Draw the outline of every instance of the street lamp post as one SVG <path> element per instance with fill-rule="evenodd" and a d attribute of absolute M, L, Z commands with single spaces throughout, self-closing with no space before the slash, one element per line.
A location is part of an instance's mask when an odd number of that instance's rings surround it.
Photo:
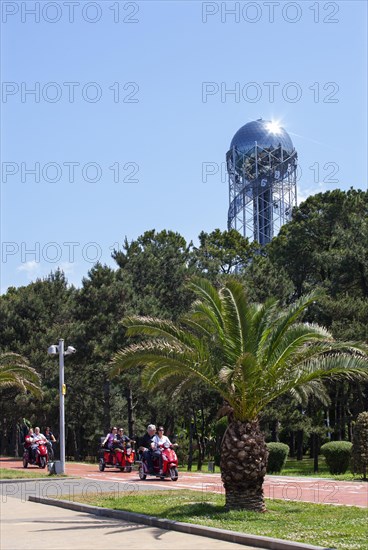
<path fill-rule="evenodd" d="M 64 356 L 72 354 L 76 352 L 75 347 L 69 346 L 65 352 L 64 349 L 64 339 L 59 339 L 59 344 L 50 346 L 47 351 L 51 355 L 59 355 L 59 399 L 60 403 L 59 412 L 59 429 L 60 451 L 60 473 L 65 474 L 65 401 L 66 387 L 64 381 Z"/>
<path fill-rule="evenodd" d="M 64 474 L 65 472 L 65 410 L 64 397 L 65 393 L 64 376 L 64 340 L 59 338 L 59 344 L 58 348 L 59 354 L 59 394 L 60 404 L 59 417 L 60 449 L 60 459 L 61 473 Z"/>

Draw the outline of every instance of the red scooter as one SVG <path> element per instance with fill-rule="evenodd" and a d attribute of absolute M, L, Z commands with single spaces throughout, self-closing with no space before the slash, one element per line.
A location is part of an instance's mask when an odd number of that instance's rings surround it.
<path fill-rule="evenodd" d="M 150 473 L 146 460 L 142 459 L 141 463 L 139 467 L 139 476 L 141 480 L 145 480 L 148 474 L 157 477 L 161 479 L 169 478 L 173 481 L 178 481 L 178 459 L 174 449 L 173 445 L 169 447 L 164 447 L 161 452 L 162 452 L 162 472 L 160 475 L 160 468 L 159 461 L 156 457 L 153 461 L 153 473 Z"/>
<path fill-rule="evenodd" d="M 48 461 L 48 453 L 46 441 L 40 440 L 34 443 L 38 447 L 34 451 L 34 455 L 31 451 L 31 447 L 32 443 L 30 442 L 30 438 L 26 437 L 24 454 L 23 455 L 23 467 L 26 468 L 29 466 L 27 464 L 36 465 L 40 468 L 45 468 Z"/>
<path fill-rule="evenodd" d="M 115 448 L 116 458 L 117 462 L 120 464 L 121 470 L 127 472 L 131 473 L 135 460 L 135 452 L 133 448 L 129 446 L 129 447 L 125 446 L 123 449 L 119 448 Z"/>
<path fill-rule="evenodd" d="M 117 468 L 121 470 L 119 471 L 131 472 L 133 465 L 135 461 L 135 452 L 133 448 L 129 446 L 124 446 L 124 448 L 117 448 L 110 450 L 111 449 L 102 448 L 99 453 L 99 469 L 102 473 L 106 468 Z"/>

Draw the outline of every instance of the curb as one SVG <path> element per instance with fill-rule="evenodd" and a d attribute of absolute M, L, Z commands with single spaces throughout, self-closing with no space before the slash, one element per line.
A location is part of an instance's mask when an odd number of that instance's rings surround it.
<path fill-rule="evenodd" d="M 65 501 L 43 497 L 29 496 L 28 500 L 33 502 L 55 506 L 80 512 L 113 518 L 142 524 L 163 529 L 176 531 L 239 544 L 273 550 L 333 550 L 331 549 L 302 543 L 267 537 L 246 534 L 215 528 L 163 519 L 153 516 L 125 511 L 115 510 L 87 505 L 76 502 Z"/>

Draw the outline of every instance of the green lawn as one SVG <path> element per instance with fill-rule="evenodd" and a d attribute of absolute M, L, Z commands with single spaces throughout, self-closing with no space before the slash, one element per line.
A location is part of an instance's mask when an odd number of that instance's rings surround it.
<path fill-rule="evenodd" d="M 25 469 L 23 470 L 13 470 L 4 468 L 0 468 L 0 480 L 10 479 L 14 479 L 37 478 L 41 478 L 48 477 L 49 475 L 44 476 L 44 470 L 39 471 L 37 470 L 30 471 Z M 68 477 L 64 474 L 62 475 L 55 475 L 49 476 L 52 478 L 59 477 Z"/>
<path fill-rule="evenodd" d="M 107 508 L 132 511 L 183 522 L 192 523 L 257 535 L 267 536 L 296 541 L 333 548 L 351 550 L 368 550 L 368 510 L 355 507 L 324 505 L 274 500 L 267 500 L 267 514 L 240 511 L 224 512 L 224 496 L 187 490 L 183 491 L 174 491 L 144 492 L 118 498 L 108 494 L 102 495 L 75 496 L 76 501 Z"/>
<path fill-rule="evenodd" d="M 347 480 L 360 479 L 360 476 L 354 475 L 348 470 L 345 474 L 333 475 L 335 474 L 330 474 L 327 466 L 325 462 L 325 458 L 322 456 L 319 457 L 319 471 L 316 473 L 314 473 L 313 468 L 313 459 L 304 456 L 302 461 L 298 461 L 295 459 L 288 459 L 285 468 L 280 475 L 293 476 L 323 477 L 332 478 L 336 480 Z"/>

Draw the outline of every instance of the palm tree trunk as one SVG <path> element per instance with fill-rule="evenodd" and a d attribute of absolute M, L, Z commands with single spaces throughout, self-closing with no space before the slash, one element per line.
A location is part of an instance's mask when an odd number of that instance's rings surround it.
<path fill-rule="evenodd" d="M 225 490 L 226 502 L 226 509 L 242 509 L 262 512 L 266 511 L 263 492 L 263 483 L 267 464 L 268 452 L 263 434 L 260 430 L 258 422 L 244 422 L 236 420 L 230 422 L 223 439 L 221 447 L 221 475 Z"/>

